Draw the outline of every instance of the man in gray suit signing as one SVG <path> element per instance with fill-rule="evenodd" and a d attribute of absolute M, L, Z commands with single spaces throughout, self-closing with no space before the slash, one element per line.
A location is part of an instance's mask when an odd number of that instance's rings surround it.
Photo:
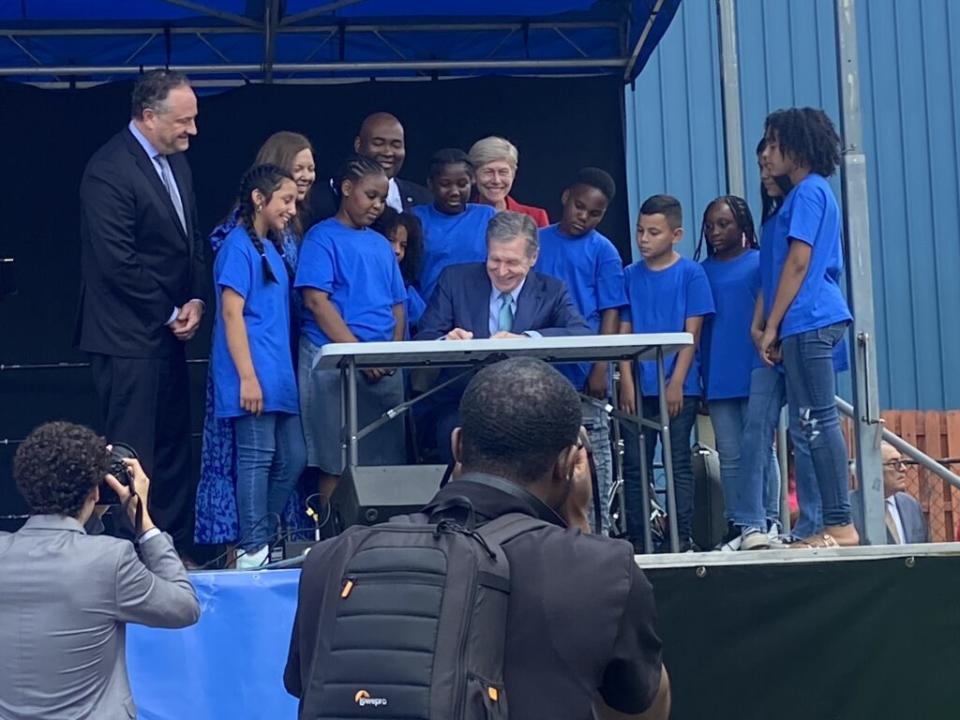
<path fill-rule="evenodd" d="M 20 531 L 0 537 L 0 716 L 5 720 L 85 719 L 124 720 L 137 717 L 125 666 L 125 623 L 132 622 L 154 627 L 179 628 L 196 623 L 200 612 L 197 597 L 170 539 L 153 524 L 148 508 L 149 480 L 136 460 L 125 461 L 135 495 L 108 472 L 109 456 L 104 440 L 85 427 L 61 421 L 38 426 L 18 448 L 14 461 L 14 475 L 18 488 L 34 512 Z M 93 516 L 103 480 L 118 494 L 134 524 L 139 503 L 141 514 L 137 540 L 142 561 L 131 542 L 112 537 L 87 535 L 83 526 Z"/>

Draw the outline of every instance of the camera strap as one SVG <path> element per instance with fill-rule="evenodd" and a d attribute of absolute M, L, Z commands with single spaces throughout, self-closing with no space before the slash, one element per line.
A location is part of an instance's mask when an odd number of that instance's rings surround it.
<path fill-rule="evenodd" d="M 138 539 L 142 533 L 143 521 L 143 503 L 136 492 L 132 484 L 129 486 L 130 494 L 123 503 L 124 512 L 126 517 L 129 517 L 127 505 L 132 502 L 136 502 L 135 517 L 133 530 L 134 532 L 134 537 Z"/>

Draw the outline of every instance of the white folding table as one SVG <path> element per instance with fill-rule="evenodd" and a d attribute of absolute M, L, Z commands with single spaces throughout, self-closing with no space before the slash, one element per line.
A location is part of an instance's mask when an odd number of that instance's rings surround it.
<path fill-rule="evenodd" d="M 320 369 L 339 369 L 341 376 L 341 441 L 345 468 L 356 468 L 359 464 L 358 446 L 360 439 L 409 409 L 413 404 L 461 378 L 462 374 L 416 398 L 388 410 L 377 420 L 363 428 L 358 428 L 357 393 L 358 371 L 371 368 L 465 368 L 465 374 L 497 361 L 517 356 L 535 357 L 550 363 L 612 361 L 657 361 L 660 413 L 659 422 L 643 417 L 640 385 L 637 381 L 637 416 L 630 418 L 640 426 L 638 436 L 644 511 L 644 540 L 647 552 L 652 552 L 649 483 L 643 429 L 652 429 L 661 433 L 666 482 L 670 543 L 675 552 L 679 547 L 676 517 L 676 501 L 671 454 L 664 365 L 665 357 L 693 344 L 690 333 L 658 333 L 651 334 L 605 335 L 527 338 L 346 343 L 332 343 L 324 346 L 316 366 Z"/>

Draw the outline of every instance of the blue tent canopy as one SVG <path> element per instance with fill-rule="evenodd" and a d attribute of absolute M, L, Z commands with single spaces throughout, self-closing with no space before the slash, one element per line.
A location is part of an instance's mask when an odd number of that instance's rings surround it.
<path fill-rule="evenodd" d="M 680 0 L 462 0 L 447 4 L 429 0 L 203 0 L 0 0 L 0 76 L 47 86 L 84 86 L 126 77 L 149 67 L 170 66 L 190 73 L 196 85 L 227 86 L 251 82 L 310 83 L 372 78 L 425 78 L 489 74 L 532 75 L 619 75 L 628 83 L 638 74 L 673 18 Z"/>

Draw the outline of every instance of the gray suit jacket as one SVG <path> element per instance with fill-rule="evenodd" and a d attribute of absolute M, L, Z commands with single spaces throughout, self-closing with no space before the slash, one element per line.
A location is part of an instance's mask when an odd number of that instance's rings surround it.
<path fill-rule="evenodd" d="M 904 531 L 904 544 L 930 543 L 928 527 L 919 502 L 906 492 L 898 492 L 894 497 Z M 888 530 L 888 542 L 893 540 Z"/>
<path fill-rule="evenodd" d="M 154 627 L 176 628 L 191 625 L 199 619 L 199 601 L 168 535 L 158 535 L 141 544 L 142 563 L 131 542 L 104 536 L 88 536 L 76 519 L 55 515 L 33 515 L 18 533 L 0 536 L 0 719 L 5 720 L 82 720 L 127 720 L 137 715 L 128 680 L 125 659 L 125 623 L 131 622 Z"/>
<path fill-rule="evenodd" d="M 916 499 L 906 492 L 899 492 L 894 495 L 894 499 L 900 518 L 904 533 L 903 544 L 921 544 L 930 542 L 928 525 L 924 517 L 920 503 Z M 860 506 L 859 491 L 850 492 L 850 501 L 852 518 L 859 531 L 863 532 L 862 513 Z M 894 544 L 893 539 L 888 529 L 886 535 L 887 544 Z"/>

